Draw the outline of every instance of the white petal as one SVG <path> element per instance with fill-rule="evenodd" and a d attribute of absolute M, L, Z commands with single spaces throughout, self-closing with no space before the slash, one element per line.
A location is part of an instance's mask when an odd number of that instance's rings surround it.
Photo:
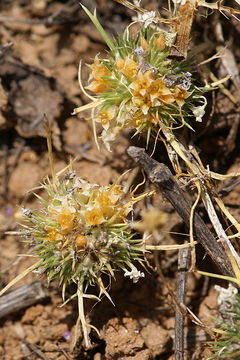
<path fill-rule="evenodd" d="M 201 122 L 202 122 L 202 117 L 204 116 L 205 112 L 205 108 L 207 104 L 207 101 L 205 97 L 203 96 L 201 96 L 202 100 L 203 98 L 204 104 L 196 107 L 193 107 L 192 112 L 194 115 L 196 119 L 196 121 Z"/>

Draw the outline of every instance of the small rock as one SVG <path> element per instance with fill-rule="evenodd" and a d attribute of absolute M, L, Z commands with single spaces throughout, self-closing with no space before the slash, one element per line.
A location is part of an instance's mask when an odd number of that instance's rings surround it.
<path fill-rule="evenodd" d="M 19 164 L 19 165 L 13 172 L 11 175 L 9 183 L 9 191 L 15 196 L 19 198 L 22 198 L 25 194 L 25 193 L 29 191 L 35 187 L 38 186 L 41 179 L 40 169 L 38 165 L 31 163 L 23 162 Z"/>
<path fill-rule="evenodd" d="M 22 323 L 33 323 L 37 317 L 39 317 L 43 312 L 43 306 L 40 304 L 37 305 L 29 308 L 28 308 L 25 313 L 22 319 Z"/>
<path fill-rule="evenodd" d="M 164 329 L 160 326 L 156 324 L 152 323 L 149 323 L 148 325 L 141 330 L 141 334 L 144 340 L 146 345 L 152 352 L 154 358 L 162 354 L 168 350 L 171 343 L 171 339 L 168 331 Z"/>
<path fill-rule="evenodd" d="M 121 322 L 116 318 L 111 319 L 108 323 L 106 329 L 105 333 L 104 338 L 106 342 L 106 346 L 105 355 L 107 360 L 118 359 L 125 358 L 123 359 L 128 359 L 128 356 L 131 356 L 131 359 L 135 359 L 136 354 L 144 349 L 144 341 L 139 331 L 139 326 L 137 321 L 131 318 L 124 317 Z"/>

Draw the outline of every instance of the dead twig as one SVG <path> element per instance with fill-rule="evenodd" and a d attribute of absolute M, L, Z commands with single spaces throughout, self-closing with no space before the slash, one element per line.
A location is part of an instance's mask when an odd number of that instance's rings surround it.
<path fill-rule="evenodd" d="M 58 345 L 59 352 L 60 350 L 66 358 L 68 360 L 72 360 L 72 359 L 60 345 Z"/>
<path fill-rule="evenodd" d="M 222 188 L 219 192 L 218 195 L 221 197 L 223 197 L 230 193 L 236 186 L 240 184 L 240 178 L 239 180 L 232 182 L 232 181 L 227 185 Z"/>
<path fill-rule="evenodd" d="M 185 305 L 186 287 L 187 272 L 190 264 L 190 253 L 189 249 L 180 249 L 178 255 L 178 268 L 177 287 L 176 298 L 178 303 Z M 185 317 L 183 313 L 176 309 L 175 320 L 175 360 L 184 360 L 184 321 Z"/>
<path fill-rule="evenodd" d="M 23 339 L 23 343 L 34 353 L 40 358 L 44 360 L 50 360 L 50 358 L 45 355 L 42 351 L 37 348 L 38 347 L 28 342 L 27 340 Z"/>
<path fill-rule="evenodd" d="M 154 251 L 154 257 L 157 270 L 157 272 L 162 282 L 163 283 L 164 283 L 168 290 L 168 292 L 178 312 L 180 312 L 183 316 L 187 316 L 192 322 L 196 324 L 204 330 L 211 338 L 215 338 L 214 332 L 213 332 L 209 326 L 207 326 L 199 319 L 197 317 L 184 303 L 180 303 L 178 302 L 173 289 L 169 282 L 164 276 L 158 260 L 157 251 Z"/>
<path fill-rule="evenodd" d="M 8 184 L 9 174 L 7 161 L 9 153 L 9 150 L 7 144 L 4 144 L 3 147 L 3 155 L 4 173 L 4 186 L 3 197 L 6 201 L 7 198 L 8 190 Z"/>
<path fill-rule="evenodd" d="M 232 8 L 227 6 L 223 6 L 222 4 L 222 0 L 219 0 L 213 3 L 207 2 L 206 2 L 203 0 L 198 0 L 197 4 L 198 6 L 202 6 L 213 10 L 217 10 L 224 14 L 224 12 L 235 17 L 235 14 L 240 14 L 240 10 Z"/>
<path fill-rule="evenodd" d="M 40 281 L 35 281 L 31 283 L 21 286 L 0 298 L 0 319 L 8 315 L 16 312 L 27 307 L 35 304 L 47 298 L 49 294 L 48 290 L 44 287 Z"/>
<path fill-rule="evenodd" d="M 130 157 L 131 157 L 144 168 L 151 182 L 159 189 L 166 199 L 170 202 L 189 228 L 190 222 L 191 205 L 184 195 L 184 194 L 171 173 L 167 166 L 154 160 L 147 155 L 144 149 L 131 146 L 127 151 Z M 222 273 L 224 275 L 234 277 L 234 273 L 230 262 L 221 246 L 219 245 L 214 237 L 196 211 L 195 211 L 193 219 L 193 230 L 195 237 L 201 244 Z"/>
<path fill-rule="evenodd" d="M 235 114 L 237 115 L 233 118 L 233 122 L 231 128 L 227 137 L 224 144 L 226 149 L 225 154 L 226 157 L 228 155 L 235 149 L 236 145 L 236 139 L 237 137 L 240 120 L 240 116 L 239 114 Z"/>

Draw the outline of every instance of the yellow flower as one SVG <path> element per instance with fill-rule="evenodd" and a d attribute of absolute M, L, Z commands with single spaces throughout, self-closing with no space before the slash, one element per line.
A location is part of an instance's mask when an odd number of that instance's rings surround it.
<path fill-rule="evenodd" d="M 150 70 L 143 73 L 139 72 L 135 81 L 134 80 L 130 86 L 131 89 L 133 89 L 133 95 L 136 96 L 144 96 L 147 94 L 151 84 L 153 82 L 154 78 L 154 73 Z"/>
<path fill-rule="evenodd" d="M 143 73 L 138 73 L 136 80 L 132 82 L 133 83 L 129 86 L 134 90 L 132 91 L 133 95 L 132 101 L 134 105 L 138 107 L 142 112 L 145 116 L 147 114 L 149 109 L 152 105 L 151 99 L 150 96 L 150 89 L 151 85 L 154 80 L 154 73 L 151 71 L 147 71 Z"/>
<path fill-rule="evenodd" d="M 101 211 L 106 218 L 109 211 L 113 204 L 113 202 L 111 198 L 110 197 L 108 192 L 103 192 L 98 198 L 97 200 L 101 208 Z"/>
<path fill-rule="evenodd" d="M 173 95 L 177 103 L 180 107 L 183 106 L 184 102 L 186 101 L 183 101 L 189 97 L 191 93 L 184 89 L 178 86 L 175 86 L 173 91 Z"/>
<path fill-rule="evenodd" d="M 57 219 L 58 223 L 61 227 L 62 231 L 65 233 L 70 233 L 73 228 L 73 214 L 67 209 L 63 209 L 61 213 L 58 215 Z"/>
<path fill-rule="evenodd" d="M 158 106 L 162 103 L 169 105 L 172 105 L 170 104 L 174 103 L 175 99 L 170 89 L 166 87 L 166 86 L 162 78 L 159 78 L 152 82 L 149 91 L 152 103 L 152 106 Z"/>
<path fill-rule="evenodd" d="M 100 206 L 103 207 L 108 206 L 113 204 L 113 202 L 109 195 L 110 195 L 108 190 L 107 192 L 103 192 L 99 195 L 97 200 Z"/>
<path fill-rule="evenodd" d="M 61 240 L 61 236 L 60 235 L 55 229 L 51 229 L 50 231 L 49 229 L 46 239 L 47 241 L 54 242 Z"/>
<path fill-rule="evenodd" d="M 101 208 L 103 214 L 105 218 L 111 216 L 114 211 L 115 209 L 116 211 L 118 207 L 122 207 L 121 206 L 120 204 L 115 205 L 118 201 L 123 195 L 123 192 L 120 187 L 115 185 L 114 187 L 109 189 L 109 190 L 101 192 L 100 193 L 97 199 L 97 201 Z"/>
<path fill-rule="evenodd" d="M 86 211 L 85 214 L 85 218 L 88 225 L 97 225 L 101 224 L 104 220 L 102 211 L 98 209 L 94 208 L 94 209 Z"/>
<path fill-rule="evenodd" d="M 94 60 L 94 62 L 90 67 L 92 71 L 90 75 L 89 80 L 93 79 L 98 80 L 102 78 L 104 76 L 111 76 L 111 71 L 99 60 L 97 56 L 96 56 Z"/>
<path fill-rule="evenodd" d="M 122 57 L 118 57 L 117 59 L 116 57 L 116 66 L 118 70 L 123 70 L 125 65 L 125 59 L 121 58 Z"/>
<path fill-rule="evenodd" d="M 116 109 L 114 107 L 110 107 L 110 108 L 101 111 L 97 114 L 96 121 L 101 122 L 101 123 L 104 128 L 108 128 L 109 126 L 109 122 L 115 117 Z"/>
<path fill-rule="evenodd" d="M 131 126 L 137 129 L 138 128 L 140 128 L 147 120 L 146 116 L 143 115 L 142 111 L 137 111 L 133 116 L 130 123 L 131 123 Z"/>
<path fill-rule="evenodd" d="M 139 96 L 134 98 L 133 100 L 134 104 L 140 108 L 142 113 L 145 115 L 148 113 L 149 109 L 152 105 L 149 94 L 144 95 L 146 96 Z"/>
<path fill-rule="evenodd" d="M 138 63 L 137 63 L 133 60 L 131 58 L 127 57 L 126 59 L 118 58 L 116 60 L 116 65 L 117 69 L 123 73 L 129 80 L 133 80 L 136 76 L 138 72 L 139 68 Z"/>
<path fill-rule="evenodd" d="M 97 80 L 94 80 L 85 88 L 95 93 L 100 93 L 107 92 L 111 86 L 111 85 L 107 80 L 99 78 L 101 79 Z"/>
<path fill-rule="evenodd" d="M 111 71 L 101 62 L 100 61 L 96 55 L 94 62 L 90 67 L 92 71 L 89 77 L 89 80 L 92 80 L 91 83 L 85 88 L 93 92 L 98 93 L 105 92 L 110 86 L 111 88 L 111 83 L 105 79 L 104 78 L 104 77 L 109 76 L 111 76 Z"/>

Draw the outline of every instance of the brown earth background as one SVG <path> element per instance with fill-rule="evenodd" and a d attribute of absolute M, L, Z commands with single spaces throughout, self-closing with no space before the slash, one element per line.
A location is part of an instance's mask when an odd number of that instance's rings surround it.
<path fill-rule="evenodd" d="M 2 0 L 0 4 L 0 156 L 0 185 L 1 203 L 0 218 L 1 280 L 2 287 L 29 266 L 33 260 L 28 257 L 18 257 L 19 254 L 25 254 L 29 251 L 19 237 L 4 234 L 17 228 L 17 223 L 21 221 L 20 205 L 33 209 L 39 209 L 39 202 L 29 190 L 34 189 L 37 194 L 42 195 L 42 190 L 38 188 L 44 176 L 50 175 L 45 132 L 42 119 L 46 113 L 52 129 L 55 171 L 63 169 L 71 158 L 77 158 L 74 165 L 77 175 L 89 181 L 103 185 L 113 182 L 122 173 L 134 165 L 126 153 L 126 148 L 130 145 L 144 146 L 144 138 L 131 138 L 131 133 L 125 131 L 114 146 L 111 154 L 102 147 L 99 153 L 94 142 L 91 123 L 82 117 L 71 116 L 72 109 L 89 101 L 80 91 L 77 76 L 79 60 L 84 64 L 91 63 L 97 53 L 103 53 L 106 48 L 101 37 L 77 1 L 24 0 L 14 1 Z M 167 286 L 159 277 L 157 272 L 149 269 L 145 278 L 134 284 L 119 273 L 112 282 L 110 293 L 115 307 L 105 298 L 97 304 L 90 300 L 85 302 L 85 308 L 89 321 L 100 330 L 100 339 L 93 330 L 90 336 L 94 345 L 93 349 L 85 351 L 81 339 L 73 351 L 71 345 L 77 315 L 77 303 L 73 301 L 62 307 L 61 291 L 57 282 L 47 283 L 44 277 L 31 274 L 19 282 L 16 287 L 39 279 L 49 290 L 49 296 L 43 301 L 1 319 L 0 338 L 0 356 L 4 360 L 71 359 L 116 360 L 125 359 L 130 360 L 173 359 L 173 346 L 175 309 Z M 202 161 L 214 171 L 221 173 L 240 171 L 239 108 L 220 88 L 207 95 L 209 107 L 204 129 L 189 135 L 199 150 Z M 240 61 L 240 22 L 234 17 L 225 18 L 220 12 L 211 12 L 199 7 L 195 15 L 190 44 L 191 49 L 204 43 L 204 52 L 199 56 L 203 60 L 212 56 L 222 47 L 227 47 L 233 59 L 235 75 L 225 85 L 236 101 L 240 101 L 240 82 L 238 76 Z M 217 293 L 214 288 L 216 281 L 192 273 L 188 274 L 186 304 L 207 325 L 214 326 L 214 321 L 210 316 L 217 316 Z M 115 35 L 122 32 L 136 13 L 110 0 L 82 1 L 92 12 L 96 7 L 100 21 L 108 33 Z M 170 232 L 187 233 L 186 229 L 172 207 L 159 194 L 154 197 L 153 205 L 169 214 L 168 222 L 162 230 L 162 243 L 167 244 L 183 243 L 186 237 L 182 235 L 174 235 Z M 204 331 L 187 319 L 186 324 L 185 359 L 206 359 L 211 354 L 205 342 L 209 339 Z M 166 280 L 174 291 L 176 287 L 177 265 L 177 250 L 148 255 L 148 260 L 154 267 L 157 259 Z M 239 221 L 239 200 L 240 184 L 224 196 L 224 201 Z M 207 65 L 208 70 L 213 72 L 218 79 L 229 73 L 230 59 L 226 64 L 218 58 Z M 167 16 L 167 2 L 144 0 L 140 5 L 150 10 L 160 9 L 162 15 Z M 210 260 L 204 256 L 204 250 L 198 249 L 198 267 L 211 272 L 212 266 Z M 164 147 L 159 144 L 158 160 L 170 164 Z M 82 81 L 86 85 L 89 72 L 87 66 L 83 64 Z M 140 203 L 135 212 L 136 219 L 147 203 Z M 73 293 L 74 289 L 68 288 L 67 295 Z M 4 44 L 14 43 L 6 49 Z"/>

